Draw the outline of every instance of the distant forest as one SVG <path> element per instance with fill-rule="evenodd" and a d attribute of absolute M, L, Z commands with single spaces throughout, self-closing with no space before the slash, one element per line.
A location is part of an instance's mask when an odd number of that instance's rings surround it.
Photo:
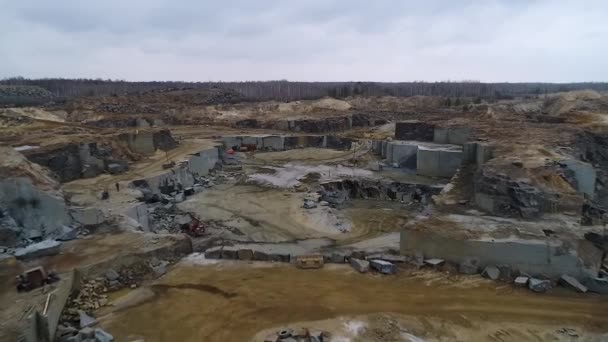
<path fill-rule="evenodd" d="M 589 89 L 600 91 L 608 91 L 608 83 L 483 83 L 475 81 L 455 82 L 400 82 L 396 83 L 374 82 L 292 82 L 284 80 L 276 81 L 212 82 L 131 82 L 119 80 L 85 79 L 27 79 L 19 77 L 0 80 L 0 85 L 29 86 L 36 86 L 46 89 L 58 98 L 67 98 L 85 96 L 100 96 L 117 95 L 174 89 L 194 88 L 199 89 L 223 89 L 237 91 L 249 100 L 256 101 L 272 100 L 287 101 L 320 98 L 326 96 L 341 98 L 352 96 L 393 96 L 406 97 L 418 95 L 433 96 L 478 98 L 483 99 L 508 99 L 517 97 L 536 96 L 549 93 Z"/>

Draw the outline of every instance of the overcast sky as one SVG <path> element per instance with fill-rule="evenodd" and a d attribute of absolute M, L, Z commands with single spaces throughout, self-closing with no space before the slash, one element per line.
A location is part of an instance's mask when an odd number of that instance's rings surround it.
<path fill-rule="evenodd" d="M 0 76 L 105 78 L 135 80 L 182 80 L 191 81 L 266 80 L 281 79 L 311 81 L 433 81 L 470 79 L 491 82 L 543 81 L 552 82 L 588 81 L 608 81 L 608 0 L 546 1 L 506 0 L 502 1 L 414 0 L 229 0 L 214 1 L 196 0 L 0 0 Z"/>

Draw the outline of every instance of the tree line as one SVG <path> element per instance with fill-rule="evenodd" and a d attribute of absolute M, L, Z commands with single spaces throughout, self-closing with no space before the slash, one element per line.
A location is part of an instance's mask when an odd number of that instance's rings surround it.
<path fill-rule="evenodd" d="M 600 91 L 608 91 L 608 83 L 585 82 L 579 83 L 483 83 L 476 81 L 450 82 L 398 82 L 394 83 L 382 82 L 292 82 L 284 80 L 270 81 L 216 82 L 184 82 L 176 81 L 130 82 L 122 80 L 45 78 L 41 79 L 28 79 L 21 77 L 14 77 L 0 80 L 0 85 L 17 85 L 38 86 L 48 90 L 56 97 L 63 98 L 86 96 L 103 96 L 118 95 L 175 89 L 229 89 L 239 92 L 248 100 L 259 101 L 273 100 L 288 101 L 320 98 L 326 96 L 337 98 L 344 98 L 352 96 L 389 96 L 406 97 L 418 95 L 451 97 L 456 98 L 464 97 L 484 99 L 505 99 L 528 96 L 536 96 L 550 93 L 589 89 Z"/>

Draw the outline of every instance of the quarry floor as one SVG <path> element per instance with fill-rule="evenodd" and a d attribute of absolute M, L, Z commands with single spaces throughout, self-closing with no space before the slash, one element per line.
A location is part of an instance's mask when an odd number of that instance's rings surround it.
<path fill-rule="evenodd" d="M 375 274 L 359 274 L 346 265 L 330 265 L 318 270 L 300 270 L 291 265 L 204 260 L 191 257 L 181 262 L 162 278 L 144 287 L 115 295 L 112 306 L 100 312 L 100 324 L 120 341 L 143 338 L 147 341 L 264 341 L 264 337 L 286 327 L 328 331 L 339 341 L 407 341 L 402 333 L 407 332 L 428 341 L 522 341 L 571 340 L 571 336 L 560 334 L 560 328 L 574 329 L 579 336 L 591 338 L 605 331 L 608 326 L 608 298 L 557 291 L 551 294 L 539 295 L 504 284 L 489 281 L 478 276 L 448 276 L 434 272 L 405 270 L 394 276 L 382 276 Z"/>
<path fill-rule="evenodd" d="M 572 337 L 558 331 L 563 328 L 575 329 L 578 335 L 592 340 L 608 330 L 608 298 L 588 294 L 582 295 L 560 288 L 542 296 L 507 284 L 488 281 L 478 276 L 449 275 L 430 271 L 400 270 L 396 276 L 356 273 L 347 265 L 328 264 L 321 270 L 300 270 L 289 264 L 200 260 L 195 256 L 183 260 L 164 276 L 134 290 L 126 289 L 112 294 L 113 305 L 95 313 L 102 327 L 115 336 L 117 341 L 128 341 L 143 338 L 147 341 L 263 341 L 265 337 L 285 327 L 327 330 L 344 341 L 406 341 L 407 333 L 429 341 L 571 341 Z M 332 246 L 374 251 L 399 248 L 399 230 L 418 212 L 401 203 L 355 200 L 339 210 L 323 207 L 304 209 L 301 204 L 312 194 L 295 191 L 286 186 L 238 179 L 231 182 L 216 185 L 190 197 L 177 207 L 195 213 L 203 220 L 220 221 L 239 230 L 244 235 L 228 237 L 249 242 L 289 243 L 297 240 L 325 238 L 332 240 Z M 63 186 L 74 204 L 100 207 L 109 215 L 119 214 L 128 206 L 136 204 L 136 193 L 127 187 L 129 181 L 158 174 L 168 159 L 178 162 L 190 154 L 215 145 L 212 135 L 220 133 L 212 127 L 204 129 L 181 128 L 176 132 L 184 138 L 179 147 L 166 154 L 161 152 L 133 165 L 128 174 L 108 175 L 68 182 Z M 119 259 L 172 245 L 166 238 L 152 234 L 123 233 L 98 235 L 64 244 L 60 255 L 40 260 L 36 263 L 62 271 L 74 268 L 109 268 Z M 354 152 L 309 148 L 279 152 L 239 153 L 243 163 L 243 177 L 258 174 L 281 175 L 282 168 L 294 171 L 274 180 L 287 183 L 304 169 L 331 173 L 339 164 L 350 164 L 356 156 L 356 165 L 345 168 L 354 173 L 369 169 L 375 162 L 368 154 L 369 148 L 362 144 Z M 434 184 L 438 181 L 390 169 L 370 172 L 369 177 Z M 7 306 L 19 299 L 12 296 L 0 297 L 0 304 Z M 98 196 L 104 188 L 110 190 L 110 199 L 102 202 Z M 348 227 L 348 231 L 339 231 L 337 221 Z M 113 185 L 120 182 L 121 190 L 117 193 Z M 14 291 L 8 285 L 3 292 Z M 229 134 L 241 134 L 236 129 Z"/>
<path fill-rule="evenodd" d="M 13 258 L 0 260 L 0 328 L 0 341 L 16 341 L 21 333 L 28 312 L 35 308 L 42 312 L 48 294 L 58 286 L 71 286 L 62 284 L 66 279 L 70 278 L 69 273 L 76 269 L 82 277 L 86 277 L 90 274 L 101 274 L 110 268 L 119 269 L 122 264 L 146 263 L 149 258 L 156 257 L 167 258 L 171 256 L 177 257 L 189 253 L 191 249 L 190 244 L 185 237 L 176 235 L 168 236 L 127 232 L 118 233 L 99 233 L 75 240 L 64 242 L 61 246 L 59 254 L 31 260 L 20 261 Z M 17 292 L 15 277 L 28 269 L 42 265 L 47 270 L 53 270 L 57 272 L 61 281 L 27 292 Z"/>

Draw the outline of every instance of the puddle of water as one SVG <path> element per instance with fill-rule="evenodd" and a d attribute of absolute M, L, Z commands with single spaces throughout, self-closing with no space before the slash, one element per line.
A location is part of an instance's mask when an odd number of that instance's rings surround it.
<path fill-rule="evenodd" d="M 161 296 L 166 295 L 169 289 L 177 289 L 181 290 L 185 289 L 189 290 L 193 290 L 210 293 L 210 294 L 219 295 L 227 299 L 237 296 L 237 294 L 232 292 L 227 292 L 217 287 L 212 285 L 202 284 L 197 284 L 183 283 L 175 285 L 159 284 L 155 284 L 150 286 L 151 288 L 156 294 Z"/>

